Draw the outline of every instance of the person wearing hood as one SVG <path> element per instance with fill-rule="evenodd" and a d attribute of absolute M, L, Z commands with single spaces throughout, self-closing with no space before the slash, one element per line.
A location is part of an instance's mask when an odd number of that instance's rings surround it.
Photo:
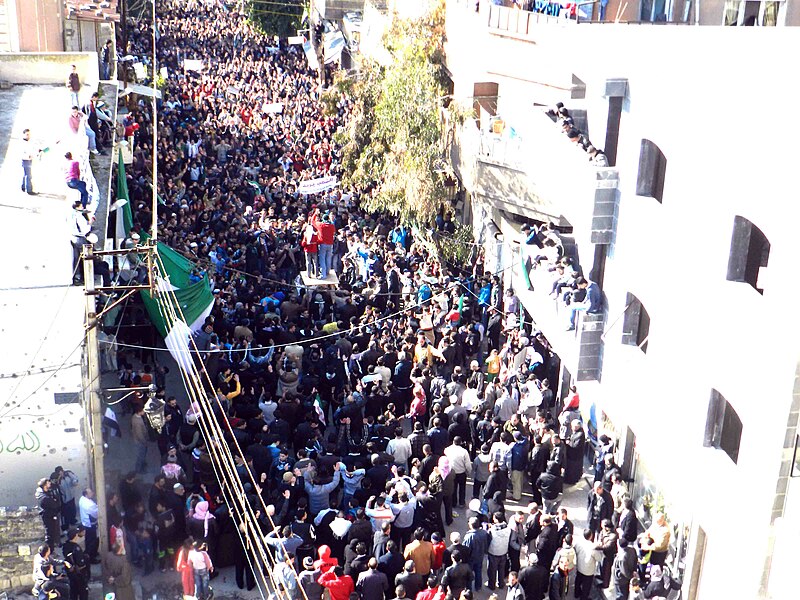
<path fill-rule="evenodd" d="M 212 513 L 209 506 L 209 502 L 204 500 L 196 504 L 187 521 L 187 532 L 197 541 L 202 542 L 207 544 L 209 554 L 215 558 L 215 553 L 218 527 L 216 518 Z"/>
<path fill-rule="evenodd" d="M 491 591 L 498 587 L 504 587 L 507 575 L 507 557 L 512 530 L 505 521 L 503 513 L 498 512 L 493 514 L 493 523 L 489 531 L 490 539 L 490 543 L 488 549 L 488 586 Z"/>
<path fill-rule="evenodd" d="M 314 559 L 308 556 L 303 559 L 303 569 L 298 575 L 298 585 L 302 590 L 303 597 L 309 600 L 321 600 L 323 592 L 323 588 L 318 582 L 322 572 L 314 566 Z"/>
<path fill-rule="evenodd" d="M 502 493 L 498 491 L 487 501 L 487 511 L 489 515 L 500 514 L 505 521 L 505 508 L 504 499 Z"/>
<path fill-rule="evenodd" d="M 332 556 L 332 552 L 330 547 L 326 545 L 321 545 L 318 550 L 318 560 L 314 561 L 313 568 L 323 573 L 327 573 L 333 567 L 338 566 L 338 560 Z"/>
<path fill-rule="evenodd" d="M 549 514 L 555 514 L 560 504 L 560 499 L 563 489 L 563 480 L 561 476 L 561 467 L 556 461 L 549 461 L 545 472 L 540 475 L 536 481 L 536 486 L 542 496 L 543 501 L 545 508 L 545 512 Z"/>

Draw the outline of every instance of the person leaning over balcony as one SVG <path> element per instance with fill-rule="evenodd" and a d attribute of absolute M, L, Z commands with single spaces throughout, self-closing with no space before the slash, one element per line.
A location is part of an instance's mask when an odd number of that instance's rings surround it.
<path fill-rule="evenodd" d="M 567 331 L 574 330 L 576 326 L 576 316 L 579 311 L 585 311 L 590 314 L 596 314 L 601 312 L 602 308 L 602 299 L 600 290 L 597 284 L 580 276 L 576 281 L 579 290 L 585 290 L 585 296 L 584 300 L 570 304 L 569 308 L 570 316 Z"/>
<path fill-rule="evenodd" d="M 590 162 L 595 166 L 600 167 L 608 167 L 609 165 L 608 159 L 604 152 L 591 145 L 587 147 L 586 151 L 590 158 Z"/>

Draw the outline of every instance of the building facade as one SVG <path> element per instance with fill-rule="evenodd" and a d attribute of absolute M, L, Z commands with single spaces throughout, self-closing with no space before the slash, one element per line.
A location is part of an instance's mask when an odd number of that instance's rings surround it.
<path fill-rule="evenodd" d="M 798 327 L 785 304 L 799 292 L 791 271 L 800 249 L 793 227 L 799 214 L 793 196 L 792 144 L 799 126 L 769 123 L 768 107 L 795 106 L 800 90 L 798 76 L 778 63 L 764 64 L 760 57 L 788 55 L 800 40 L 791 28 L 657 27 L 578 23 L 532 15 L 524 35 L 490 21 L 494 6 L 451 2 L 448 6 L 447 60 L 456 102 L 475 108 L 475 118 L 459 125 L 450 153 L 465 193 L 459 208 L 485 249 L 487 270 L 501 271 L 506 285 L 514 288 L 530 316 L 561 357 L 560 391 L 577 384 L 584 410 L 594 414 L 599 429 L 619 440 L 618 456 L 631 483 L 639 516 L 647 524 L 656 511 L 665 511 L 674 531 L 670 565 L 681 575 L 685 598 L 791 598 L 791 546 L 800 531 L 797 428 L 800 405 Z M 603 290 L 603 312 L 579 319 L 577 331 L 566 331 L 567 315 L 549 296 L 550 276 L 531 266 L 531 248 L 523 244 L 522 224 L 550 222 L 560 231 L 566 251 Z M 610 167 L 596 167 L 543 111 L 559 101 L 570 109 L 576 126 L 608 155 Z"/>

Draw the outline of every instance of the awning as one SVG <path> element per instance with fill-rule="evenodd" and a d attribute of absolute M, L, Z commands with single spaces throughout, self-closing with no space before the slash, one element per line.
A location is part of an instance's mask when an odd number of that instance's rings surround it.
<path fill-rule="evenodd" d="M 521 215 L 534 220 L 545 222 L 550 221 L 560 227 L 571 227 L 570 223 L 552 203 L 536 194 L 533 189 L 533 184 L 525 173 L 511 168 L 478 160 L 476 166 L 475 193 L 488 199 L 497 207 L 514 214 Z"/>
<path fill-rule="evenodd" d="M 124 90 L 119 93 L 119 97 L 124 97 L 132 93 L 148 97 L 152 97 L 154 96 L 160 100 L 162 96 L 160 90 L 146 86 L 128 83 Z"/>

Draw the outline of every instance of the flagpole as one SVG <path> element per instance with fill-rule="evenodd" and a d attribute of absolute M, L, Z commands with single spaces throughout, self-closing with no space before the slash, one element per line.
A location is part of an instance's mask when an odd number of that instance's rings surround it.
<path fill-rule="evenodd" d="M 158 157 L 157 138 L 158 121 L 157 110 L 157 78 L 158 74 L 157 55 L 157 46 L 156 0 L 152 0 L 153 12 L 153 73 L 152 77 L 153 93 L 153 158 L 152 162 L 153 166 L 152 170 L 153 174 L 152 187 L 152 223 L 151 240 L 152 244 L 156 244 L 157 240 L 157 220 L 158 205 L 157 198 L 158 171 L 157 162 Z"/>

